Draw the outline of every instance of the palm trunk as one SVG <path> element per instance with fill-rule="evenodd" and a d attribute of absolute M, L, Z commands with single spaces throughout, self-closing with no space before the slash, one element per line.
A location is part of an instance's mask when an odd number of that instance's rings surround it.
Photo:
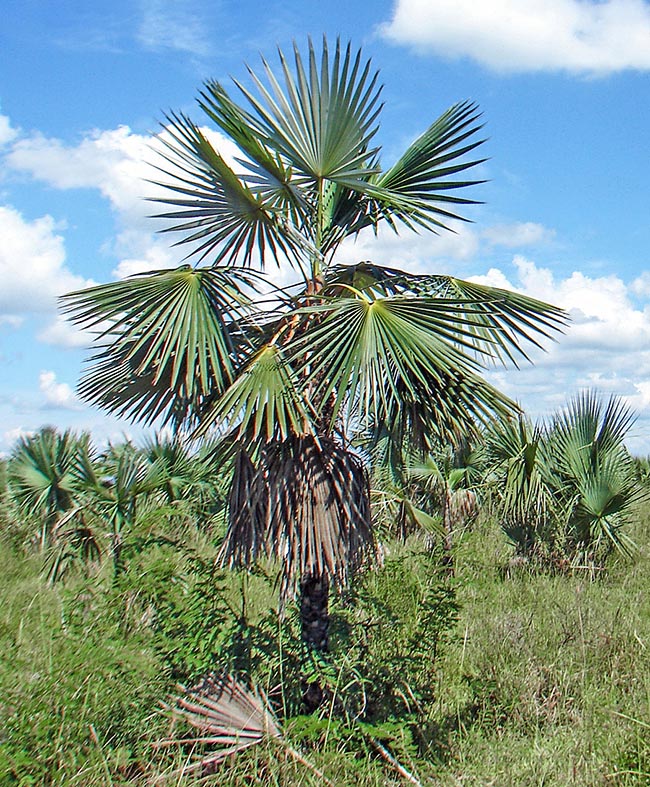
<path fill-rule="evenodd" d="M 309 652 L 317 656 L 326 654 L 329 650 L 329 579 L 324 575 L 308 574 L 301 579 L 301 600 L 300 604 L 301 620 L 301 633 L 302 639 Z M 303 704 L 307 713 L 313 713 L 321 704 L 325 696 L 325 692 L 319 680 L 304 679 L 302 684 Z"/>

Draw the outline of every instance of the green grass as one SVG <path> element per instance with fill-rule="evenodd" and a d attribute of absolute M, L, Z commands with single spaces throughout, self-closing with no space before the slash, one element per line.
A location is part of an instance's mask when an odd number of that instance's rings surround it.
<path fill-rule="evenodd" d="M 390 627 L 368 637 L 374 683 L 389 686 L 400 668 L 401 648 L 415 660 L 403 674 L 429 681 L 414 729 L 414 714 L 401 723 L 399 702 L 386 702 L 383 718 L 377 710 L 371 730 L 422 783 L 448 787 L 463 785 L 578 787 L 650 785 L 650 538 L 647 515 L 643 513 L 633 534 L 640 550 L 632 561 L 613 558 L 605 571 L 549 574 L 509 565 L 510 551 L 494 525 L 476 526 L 458 539 L 455 553 L 457 618 L 445 614 L 444 625 L 453 627 L 440 642 L 438 658 L 423 672 L 407 619 L 397 621 L 400 591 L 411 600 L 417 586 L 436 599 L 427 561 L 413 562 L 393 595 L 386 583 L 392 572 L 372 580 L 361 595 L 366 616 L 387 611 Z M 240 630 L 223 618 L 226 601 L 236 609 L 243 599 L 240 579 L 222 588 L 223 604 L 210 601 L 209 569 L 194 577 L 192 563 L 168 548 L 156 548 L 133 563 L 130 584 L 114 588 L 102 578 L 74 580 L 51 588 L 39 577 L 40 560 L 21 556 L 5 543 L 0 554 L 0 785 L 86 786 L 115 785 L 145 787 L 149 779 L 180 767 L 188 751 L 155 752 L 149 744 L 169 731 L 169 721 L 156 710 L 184 668 L 189 676 L 227 651 L 230 659 L 243 659 L 239 636 L 245 633 L 249 666 L 268 688 L 281 665 L 289 674 L 299 660 L 289 650 L 297 629 L 290 614 L 281 638 L 275 635 L 269 583 L 258 577 L 245 582 L 248 626 Z M 293 743 L 335 784 L 381 787 L 406 783 L 356 729 L 327 716 L 321 723 L 287 720 L 287 732 Z M 286 757 L 278 748 L 264 744 L 227 763 L 203 783 L 225 785 L 323 785 L 314 772 Z M 359 634 L 361 622 L 342 607 L 335 630 L 342 637 Z M 408 606 L 408 619 L 424 625 L 414 606 Z M 218 632 L 208 648 L 200 639 L 211 630 Z M 347 644 L 336 655 L 338 665 L 346 664 Z M 165 783 L 185 787 L 194 781 L 176 778 Z M 203 543 L 204 566 L 210 566 L 210 547 Z M 155 618 L 167 614 L 164 626 Z"/>

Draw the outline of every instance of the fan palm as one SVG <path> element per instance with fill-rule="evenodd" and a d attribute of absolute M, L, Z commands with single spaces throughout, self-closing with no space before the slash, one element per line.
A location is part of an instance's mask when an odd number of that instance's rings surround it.
<path fill-rule="evenodd" d="M 327 649 L 326 608 L 328 584 L 342 581 L 373 547 L 366 469 L 351 447 L 354 434 L 379 423 L 397 445 L 426 450 L 433 441 L 469 431 L 495 413 L 513 413 L 517 406 L 479 376 L 486 364 L 525 356 L 524 347 L 562 326 L 561 310 L 521 295 L 444 276 L 416 275 L 367 262 L 341 264 L 337 254 L 343 239 L 381 226 L 440 232 L 462 217 L 459 211 L 472 200 L 462 194 L 476 182 L 463 174 L 483 161 L 474 155 L 481 143 L 479 113 L 474 103 L 462 102 L 445 111 L 389 168 L 382 167 L 376 138 L 381 107 L 378 75 L 361 53 L 337 43 L 332 52 L 324 40 L 320 54 L 310 41 L 305 58 L 295 46 L 292 62 L 280 52 L 277 73 L 265 60 L 247 83 L 235 81 L 241 102 L 237 103 L 219 82 L 206 82 L 198 101 L 205 118 L 237 145 L 239 157 L 230 162 L 213 143 L 211 132 L 180 113 L 169 115 L 160 138 L 165 148 L 157 182 L 167 191 L 159 217 L 187 250 L 187 264 L 76 292 L 64 297 L 64 309 L 76 323 L 97 330 L 97 350 L 79 388 L 82 397 L 115 413 L 145 421 L 167 421 L 202 434 L 213 428 L 223 436 L 233 463 L 229 530 L 223 555 L 232 565 L 245 564 L 267 554 L 281 562 L 285 597 L 299 587 L 312 598 L 304 607 L 320 624 L 302 629 L 307 643 Z M 273 288 L 269 264 L 294 268 L 295 287 Z"/>
<path fill-rule="evenodd" d="M 10 457 L 7 470 L 8 483 L 12 496 L 24 514 L 37 520 L 39 524 L 38 544 L 42 550 L 50 546 L 55 533 L 56 523 L 74 506 L 75 494 L 83 484 L 83 467 L 90 462 L 90 450 L 89 437 L 86 433 L 79 436 L 67 429 L 62 435 L 52 427 L 44 427 L 35 434 L 20 439 Z"/>
<path fill-rule="evenodd" d="M 492 471 L 491 485 L 497 500 L 497 511 L 505 531 L 520 552 L 529 555 L 544 549 L 552 551 L 563 550 L 565 558 L 594 560 L 598 552 L 605 555 L 613 547 L 626 554 L 634 546 L 624 531 L 639 503 L 647 499 L 648 493 L 638 478 L 634 461 L 623 442 L 634 419 L 632 412 L 620 399 L 612 396 L 606 404 L 594 391 L 584 391 L 573 399 L 546 424 L 534 425 L 523 417 L 493 424 L 486 432 L 486 451 Z"/>
<path fill-rule="evenodd" d="M 556 468 L 556 499 L 564 502 L 567 537 L 572 545 L 592 557 L 598 548 L 604 546 L 605 550 L 614 547 L 625 554 L 634 546 L 622 528 L 629 523 L 639 502 L 647 499 L 647 492 L 638 481 L 633 460 L 624 443 L 625 438 L 635 419 L 634 414 L 622 400 L 612 395 L 606 403 L 593 391 L 585 391 L 573 399 L 565 410 L 554 417 L 549 435 L 549 452 Z"/>

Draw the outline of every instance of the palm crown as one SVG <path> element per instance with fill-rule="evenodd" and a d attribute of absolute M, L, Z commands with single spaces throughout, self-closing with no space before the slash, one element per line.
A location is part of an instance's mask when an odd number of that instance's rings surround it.
<path fill-rule="evenodd" d="M 462 102 L 445 111 L 388 170 L 382 168 L 376 138 L 381 107 L 378 75 L 360 53 L 337 43 L 332 54 L 324 40 L 320 55 L 310 41 L 305 59 L 296 47 L 292 66 L 281 52 L 278 74 L 264 60 L 261 76 L 250 71 L 250 87 L 235 81 L 245 106 L 236 103 L 220 83 L 207 82 L 198 101 L 208 120 L 235 143 L 241 154 L 231 163 L 212 143 L 209 132 L 183 115 L 169 115 L 162 138 L 165 148 L 157 182 L 167 190 L 160 219 L 188 250 L 189 264 L 79 291 L 64 297 L 64 308 L 74 321 L 98 330 L 98 348 L 80 385 L 81 396 L 118 414 L 150 422 L 170 421 L 202 432 L 216 426 L 235 456 L 229 535 L 224 549 L 233 562 L 247 562 L 268 551 L 283 560 L 286 589 L 300 576 L 342 579 L 372 541 L 365 469 L 350 443 L 360 431 L 388 434 L 397 446 L 406 441 L 424 449 L 495 415 L 515 412 L 515 405 L 478 375 L 486 363 L 525 356 L 524 345 L 562 326 L 563 312 L 526 296 L 438 275 L 414 275 L 368 262 L 341 265 L 335 253 L 344 239 L 385 222 L 394 229 L 442 231 L 471 200 L 458 194 L 480 181 L 464 179 L 464 173 L 478 164 L 479 114 L 474 103 Z M 269 283 L 268 263 L 295 268 L 297 285 L 281 289 Z"/>

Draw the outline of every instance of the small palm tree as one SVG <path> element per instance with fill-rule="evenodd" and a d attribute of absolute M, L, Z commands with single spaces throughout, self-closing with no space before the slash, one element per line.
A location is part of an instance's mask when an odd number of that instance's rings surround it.
<path fill-rule="evenodd" d="M 277 558 L 282 568 L 282 597 L 302 590 L 303 636 L 309 647 L 327 649 L 327 602 L 330 583 L 341 584 L 373 549 L 367 470 L 352 441 L 378 424 L 399 449 L 428 451 L 435 442 L 473 431 L 493 414 L 511 414 L 517 406 L 478 375 L 485 364 L 516 358 L 523 346 L 562 326 L 562 311 L 522 295 L 439 275 L 416 275 L 364 261 L 353 263 L 337 254 L 344 239 L 381 226 L 438 232 L 462 217 L 458 211 L 472 200 L 461 194 L 477 182 L 462 175 L 483 161 L 471 157 L 481 144 L 478 108 L 466 101 L 445 111 L 389 168 L 383 168 L 376 139 L 381 108 L 378 75 L 359 52 L 337 43 L 332 53 L 325 40 L 319 54 L 310 41 L 306 59 L 295 46 L 292 65 L 281 51 L 278 74 L 264 60 L 261 76 L 250 70 L 250 83 L 235 82 L 244 104 L 237 103 L 219 82 L 206 82 L 198 101 L 205 118 L 236 144 L 240 156 L 230 163 L 213 143 L 210 132 L 184 115 L 171 114 L 159 139 L 166 146 L 158 181 L 167 191 L 160 216 L 194 263 L 94 287 L 65 296 L 64 309 L 76 323 L 98 330 L 96 354 L 79 387 L 82 397 L 119 415 L 150 422 L 167 421 L 201 435 L 215 429 L 228 447 L 232 468 L 229 525 L 222 556 L 233 565 L 249 565 L 263 555 Z M 269 266 L 292 266 L 297 284 L 282 289 L 273 286 Z"/>
<path fill-rule="evenodd" d="M 89 435 L 85 434 L 79 436 L 68 430 L 62 434 L 52 427 L 44 427 L 35 434 L 19 440 L 9 459 L 7 468 L 8 488 L 23 514 L 35 519 L 39 525 L 38 544 L 43 550 L 51 545 L 57 523 L 66 512 L 73 508 L 76 492 L 84 482 L 82 468 L 89 459 L 90 451 Z"/>
<path fill-rule="evenodd" d="M 556 499 L 563 502 L 566 536 L 573 547 L 591 558 L 602 547 L 607 551 L 612 547 L 627 554 L 633 546 L 624 529 L 631 519 L 639 502 L 647 497 L 647 493 L 637 479 L 634 462 L 623 441 L 636 418 L 629 407 L 617 397 L 612 396 L 606 403 L 593 391 L 585 391 L 571 401 L 566 409 L 553 418 L 548 438 L 551 460 L 556 470 L 554 479 Z"/>
<path fill-rule="evenodd" d="M 524 417 L 494 424 L 486 431 L 486 451 L 497 501 L 497 512 L 505 531 L 520 553 L 529 556 L 543 550 L 562 553 L 562 558 L 595 560 L 597 553 L 606 554 L 612 548 L 628 554 L 633 545 L 625 532 L 638 504 L 649 495 L 638 477 L 635 464 L 623 441 L 634 420 L 633 412 L 619 399 L 612 396 L 606 404 L 594 391 L 585 391 L 571 400 L 566 408 L 554 415 L 548 424 L 533 424 Z"/>

